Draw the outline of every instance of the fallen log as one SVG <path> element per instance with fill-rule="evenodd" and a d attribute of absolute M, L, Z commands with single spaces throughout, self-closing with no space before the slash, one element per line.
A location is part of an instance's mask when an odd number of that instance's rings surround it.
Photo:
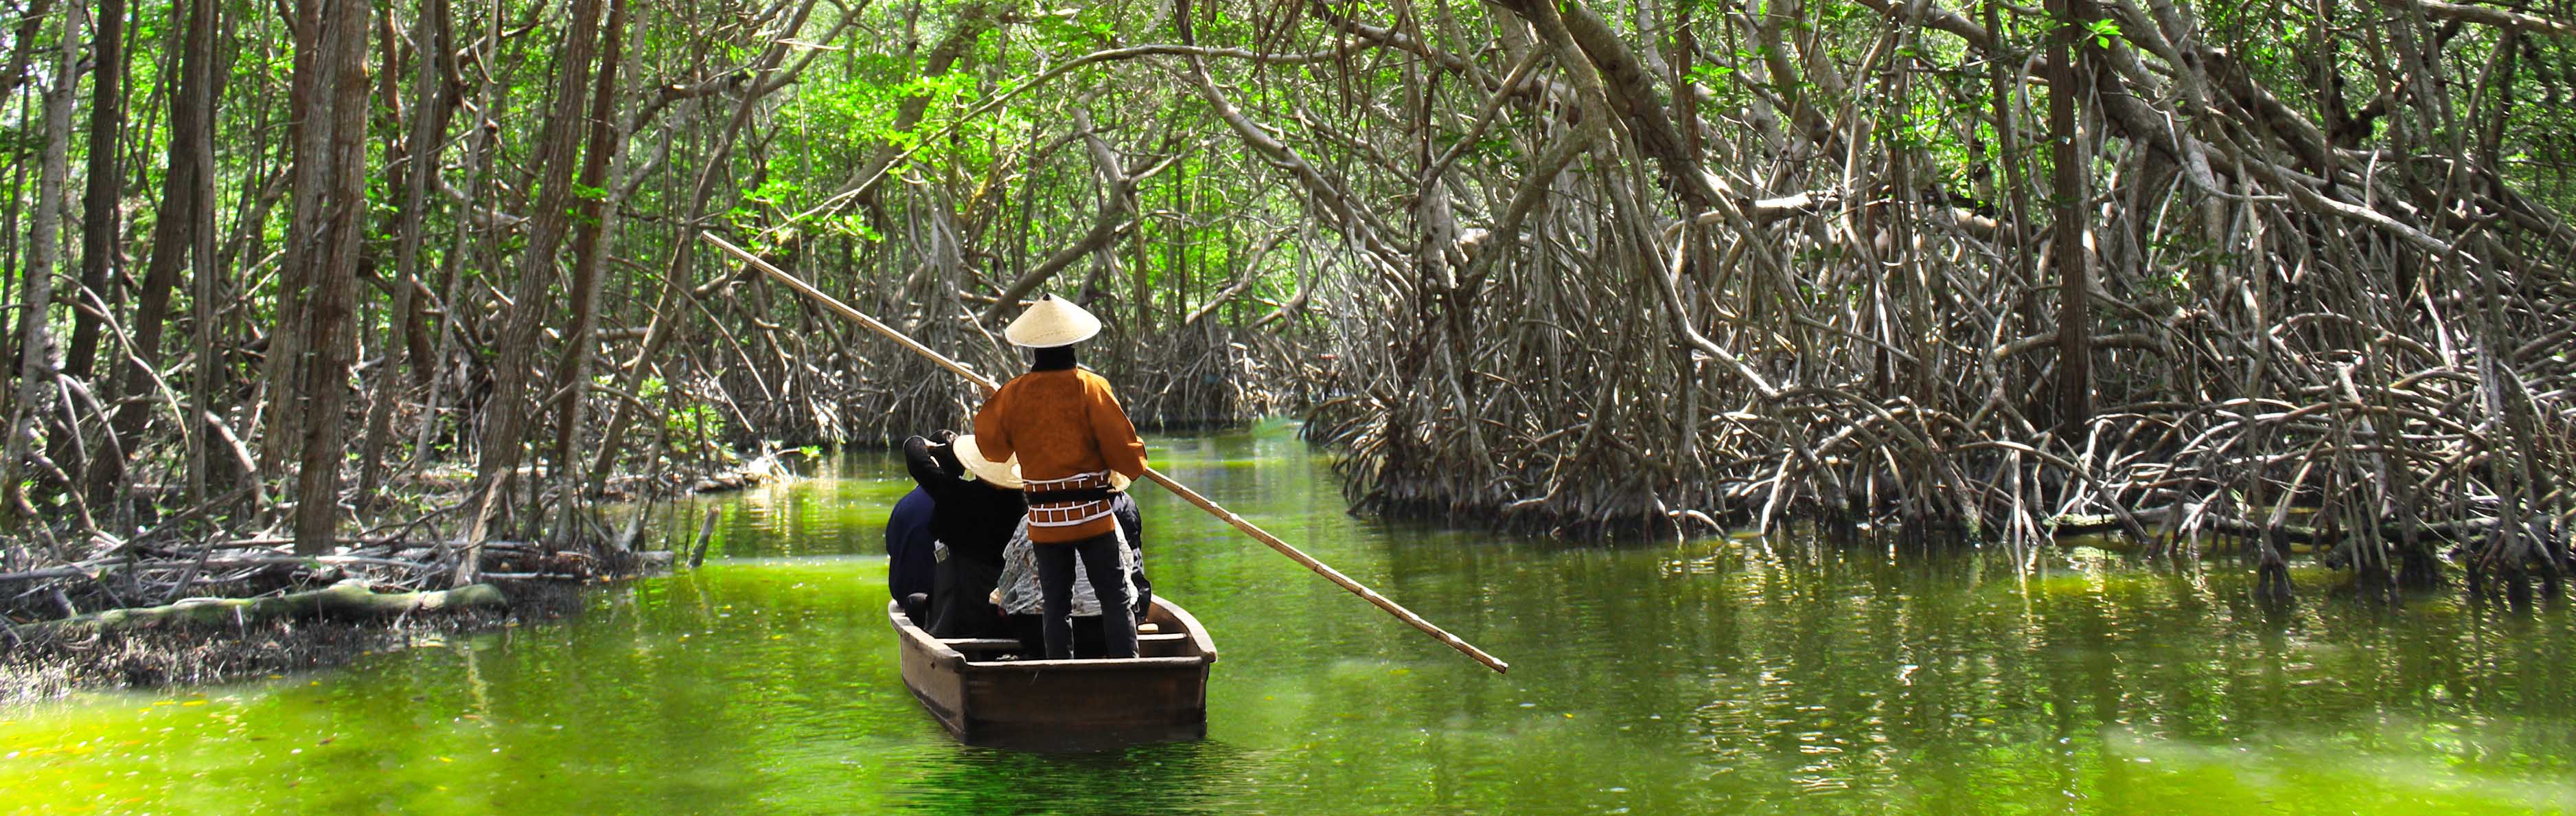
<path fill-rule="evenodd" d="M 418 613 L 447 612 L 475 609 L 501 610 L 510 606 L 507 596 L 492 584 L 475 584 L 450 590 L 378 594 L 362 581 L 343 581 L 324 589 L 263 598 L 193 598 L 162 606 L 110 610 L 19 627 L 22 633 L 67 634 L 180 625 L 217 626 L 279 618 L 353 620 L 378 619 Z"/>
<path fill-rule="evenodd" d="M 282 566 L 321 566 L 334 567 L 367 566 L 409 570 L 423 570 L 424 564 L 399 559 L 338 555 L 304 556 L 279 553 L 268 555 L 203 559 L 177 558 L 145 561 L 126 557 L 92 559 L 75 564 L 16 573 L 0 574 L 0 583 L 82 577 L 94 579 L 116 572 L 143 572 L 200 569 L 224 570 L 242 568 Z"/>

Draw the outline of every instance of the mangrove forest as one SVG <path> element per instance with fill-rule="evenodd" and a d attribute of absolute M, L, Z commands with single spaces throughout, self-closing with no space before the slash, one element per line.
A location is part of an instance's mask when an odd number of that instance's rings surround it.
<path fill-rule="evenodd" d="M 626 554 L 637 536 L 588 512 L 602 501 L 665 497 L 739 461 L 813 445 L 878 445 L 960 422 L 981 397 L 960 381 L 776 286 L 700 238 L 721 237 L 988 373 L 1020 365 L 996 332 L 1030 297 L 1053 292 L 1098 312 L 1110 328 L 1093 360 L 1141 425 L 1181 429 L 1301 415 L 1360 511 L 1577 538 L 1682 536 L 1820 521 L 2030 550 L 2060 534 L 2108 531 L 2151 553 L 2248 552 L 2279 595 L 2287 553 L 2311 548 L 2376 592 L 2466 581 L 2526 595 L 2569 574 L 2576 454 L 2576 226 L 2576 22 L 2557 6 L 2408 0 L 2202 6 L 2170 2 L 1405 3 L 511 2 L 12 0 L 0 49 L 8 185 L 0 247 L 9 311 L 0 593 L 12 614 L 47 618 L 195 591 L 323 556 L 378 558 L 416 586 L 469 583 L 501 547 L 523 571 Z"/>
<path fill-rule="evenodd" d="M 1244 812 L 2479 812 L 2576 809 L 2570 581 L 2576 579 L 2576 2 L 2565 0 L 749 0 L 0 0 L 0 752 L 0 810 Z M 967 454 L 992 388 L 1074 360 L 1012 342 L 1033 308 L 1087 319 L 1080 361 L 1137 430 L 1147 468 L 1062 493 L 1121 508 L 1090 613 L 1136 603 L 1119 657 L 1177 672 L 1181 743 L 1069 755 L 985 749 L 921 666 L 1080 669 L 907 612 L 901 502 L 916 482 L 1009 491 L 1027 543 L 1049 482 Z M 1342 593 L 1345 589 L 1499 673 L 1461 662 Z M 988 576 L 966 605 L 1007 619 L 1011 603 Z M 933 517 L 943 583 L 959 525 Z M 1077 713 L 1100 702 L 1027 695 L 1017 704 Z"/>

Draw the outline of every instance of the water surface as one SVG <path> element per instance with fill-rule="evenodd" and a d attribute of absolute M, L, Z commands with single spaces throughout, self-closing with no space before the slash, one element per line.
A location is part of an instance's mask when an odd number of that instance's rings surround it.
<path fill-rule="evenodd" d="M 1578 548 L 1350 518 L 1324 460 L 1276 424 L 1249 432 L 1149 439 L 1155 462 L 1204 493 L 1515 665 L 1496 676 L 1154 488 L 1141 488 L 1154 582 L 1210 626 L 1218 646 L 1207 741 L 1083 754 L 1040 754 L 959 747 L 902 687 L 884 609 L 883 511 L 908 486 L 895 457 L 868 451 L 813 464 L 818 478 L 717 500 L 719 527 L 705 570 L 599 590 L 581 618 L 435 642 L 326 671 L 229 686 L 93 696 L 0 715 L 0 812 L 59 812 L 1854 813 L 2468 813 L 2576 811 L 2576 628 L 2563 608 L 2518 616 L 2430 597 L 2390 611 L 2318 598 L 2328 574 L 2302 571 L 2303 603 L 2270 616 L 2252 604 L 2239 567 L 2139 565 L 2086 549 L 2046 554 L 2028 576 L 1997 554 L 1895 552 L 1882 545 L 1751 539 Z M 657 534 L 667 543 L 695 534 L 701 508 L 684 505 Z"/>

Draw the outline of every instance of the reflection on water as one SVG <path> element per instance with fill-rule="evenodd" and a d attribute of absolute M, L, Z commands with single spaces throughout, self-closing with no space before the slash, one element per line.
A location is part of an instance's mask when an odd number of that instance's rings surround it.
<path fill-rule="evenodd" d="M 1208 624 L 1223 655 L 1211 684 L 1209 740 L 1092 754 L 1040 754 L 958 747 L 902 688 L 883 612 L 882 509 L 909 487 L 893 457 L 863 452 L 818 465 L 818 478 L 716 500 L 721 524 L 705 571 L 601 590 L 580 619 L 416 646 L 338 671 L 190 691 L 93 697 L 0 716 L 0 811 L 123 811 L 1241 813 L 2135 812 L 2139 813 L 2576 811 L 2576 630 L 2563 608 L 2514 619 L 2435 597 L 2392 611 L 2315 600 L 2274 618 L 2249 604 L 2241 569 L 2138 567 L 2090 550 L 2049 557 L 2032 577 L 1979 553 L 1893 553 L 1879 546 L 1724 540 L 1602 548 L 1507 540 L 1348 517 L 1323 461 L 1275 425 L 1260 432 L 1155 439 L 1155 461 L 1219 501 L 1511 662 L 1513 674 L 1493 675 L 1155 489 L 1142 489 L 1154 579 Z M 694 536 L 701 507 L 674 507 L 657 536 Z"/>

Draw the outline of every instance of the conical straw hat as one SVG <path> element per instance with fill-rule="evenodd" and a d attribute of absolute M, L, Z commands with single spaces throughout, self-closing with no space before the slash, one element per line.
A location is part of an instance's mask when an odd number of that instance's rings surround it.
<path fill-rule="evenodd" d="M 992 462 L 985 458 L 973 435 L 963 435 L 955 438 L 951 444 L 953 451 L 961 463 L 979 479 L 997 488 L 1016 490 L 1024 489 L 1025 485 L 1019 473 L 1016 455 L 1006 462 Z"/>
<path fill-rule="evenodd" d="M 1006 328 L 1005 335 L 1015 345 L 1037 348 L 1065 346 L 1091 338 L 1100 331 L 1102 324 L 1097 317 L 1069 301 L 1049 296 L 1041 296 L 1040 300 L 1029 308 Z"/>

